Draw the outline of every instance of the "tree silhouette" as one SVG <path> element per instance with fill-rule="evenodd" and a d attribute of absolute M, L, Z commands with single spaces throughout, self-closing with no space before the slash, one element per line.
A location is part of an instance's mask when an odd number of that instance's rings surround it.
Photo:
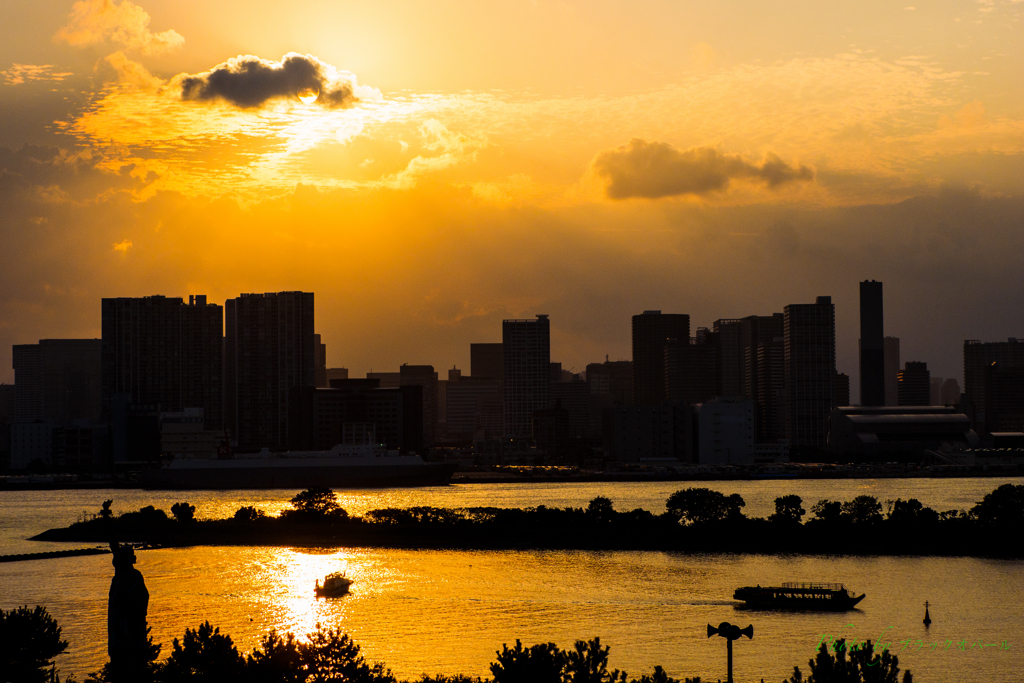
<path fill-rule="evenodd" d="M 799 524 L 803 516 L 806 512 L 802 505 L 802 500 L 800 496 L 792 494 L 775 498 L 775 513 L 769 517 L 769 521 L 776 523 L 782 523 Z"/>
<path fill-rule="evenodd" d="M 590 501 L 586 510 L 587 516 L 598 522 L 610 522 L 615 514 L 612 502 L 609 498 L 603 496 L 599 496 L 594 498 Z"/>
<path fill-rule="evenodd" d="M 702 524 L 729 519 L 738 519 L 743 517 L 740 508 L 746 505 L 739 493 L 726 496 L 720 492 L 704 488 L 689 488 L 673 493 L 667 500 L 666 507 L 669 514 L 674 517 L 690 524 Z"/>
<path fill-rule="evenodd" d="M 331 516 L 342 516 L 347 517 L 347 513 L 341 508 L 337 501 L 336 495 L 331 489 L 323 487 L 317 487 L 304 490 L 290 500 L 296 514 L 317 518 L 325 518 Z"/>
<path fill-rule="evenodd" d="M 172 645 L 172 653 L 162 667 L 160 678 L 161 683 L 174 683 L 189 681 L 214 683 L 240 679 L 244 671 L 244 660 L 228 635 L 222 634 L 207 621 L 194 630 L 186 628 L 182 642 L 175 638 Z"/>
<path fill-rule="evenodd" d="M 981 502 L 971 509 L 970 514 L 984 526 L 1024 526 L 1024 485 L 1004 484 L 985 496 Z"/>
<path fill-rule="evenodd" d="M 263 511 L 253 506 L 244 506 L 239 508 L 234 515 L 234 520 L 241 522 L 250 523 L 263 518 L 266 516 Z"/>
<path fill-rule="evenodd" d="M 497 660 L 489 666 L 495 683 L 562 683 L 563 679 L 562 674 L 565 663 L 565 654 L 553 643 L 537 644 L 527 649 L 522 648 L 521 641 L 517 639 L 515 649 L 509 649 L 504 643 L 501 652 L 496 652 Z"/>
<path fill-rule="evenodd" d="M 360 647 L 346 634 L 333 628 L 325 628 L 318 622 L 315 632 L 308 634 L 308 642 L 298 644 L 298 648 L 307 673 L 306 682 L 311 683 L 343 682 L 348 683 L 395 683 L 395 678 L 381 663 L 367 664 L 360 652 Z"/>
<path fill-rule="evenodd" d="M 799 667 L 794 667 L 793 676 L 785 683 L 900 683 L 898 657 L 892 654 L 886 649 L 879 655 L 874 654 L 874 647 L 870 640 L 861 645 L 857 645 L 847 648 L 844 639 L 837 639 L 833 645 L 834 653 L 829 653 L 828 643 L 822 643 L 814 659 L 809 660 L 810 674 L 805 680 Z M 907 670 L 902 679 L 902 683 L 912 683 L 913 679 L 912 674 Z"/>
<path fill-rule="evenodd" d="M 876 523 L 882 521 L 881 509 L 881 505 L 875 497 L 867 495 L 861 495 L 850 501 L 842 503 L 842 518 L 846 521 L 860 525 Z"/>
<path fill-rule="evenodd" d="M 182 523 L 188 523 L 194 521 L 195 506 L 191 505 L 187 502 L 180 502 L 172 505 L 171 511 L 176 520 Z"/>
<path fill-rule="evenodd" d="M 589 641 L 577 640 L 573 650 L 565 652 L 565 675 L 570 683 L 625 683 L 625 672 L 620 672 L 616 670 L 609 672 L 607 668 L 610 647 L 601 647 L 599 636 Z"/>
<path fill-rule="evenodd" d="M 63 653 L 68 647 L 67 641 L 61 639 L 61 628 L 44 607 L 38 605 L 33 609 L 23 606 L 8 611 L 0 610 L 0 676 L 5 680 L 29 683 L 45 683 L 50 681 L 54 658 Z"/>

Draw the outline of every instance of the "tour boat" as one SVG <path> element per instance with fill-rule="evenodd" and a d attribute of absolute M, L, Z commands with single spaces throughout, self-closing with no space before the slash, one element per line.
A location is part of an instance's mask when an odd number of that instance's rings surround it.
<path fill-rule="evenodd" d="M 784 583 L 779 587 L 743 587 L 736 590 L 733 597 L 746 603 L 746 607 L 758 609 L 774 609 L 828 611 L 844 611 L 853 609 L 866 595 L 855 596 L 853 592 L 847 590 L 843 584 L 831 583 Z"/>
<path fill-rule="evenodd" d="M 318 579 L 315 588 L 315 593 L 317 597 L 335 597 L 348 593 L 350 585 L 354 582 L 342 573 L 333 573 L 326 576 L 322 585 L 321 585 Z"/>

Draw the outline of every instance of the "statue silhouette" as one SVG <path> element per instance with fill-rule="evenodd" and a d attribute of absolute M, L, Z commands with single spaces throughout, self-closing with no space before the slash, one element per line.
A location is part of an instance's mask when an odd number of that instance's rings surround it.
<path fill-rule="evenodd" d="M 110 658 L 110 679 L 115 683 L 141 680 L 148 660 L 149 645 L 147 631 L 147 617 L 149 594 L 142 575 L 134 566 L 136 558 L 133 548 L 129 545 L 122 546 L 115 541 L 110 544 L 113 555 L 112 561 L 115 571 L 109 592 L 108 613 L 108 654 Z"/>

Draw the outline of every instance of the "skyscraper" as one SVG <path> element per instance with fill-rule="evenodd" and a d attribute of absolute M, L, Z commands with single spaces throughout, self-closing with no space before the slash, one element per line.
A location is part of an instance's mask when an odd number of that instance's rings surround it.
<path fill-rule="evenodd" d="M 884 393 L 886 406 L 898 406 L 898 385 L 897 378 L 901 368 L 900 338 L 886 336 L 883 341 L 884 373 Z"/>
<path fill-rule="evenodd" d="M 316 353 L 314 331 L 314 293 L 293 291 L 261 294 L 243 294 L 225 303 L 226 326 L 225 347 L 227 390 L 225 404 L 227 423 L 240 449 L 249 450 L 265 447 L 282 449 L 288 447 L 289 394 L 293 387 L 315 387 Z"/>
<path fill-rule="evenodd" d="M 435 444 L 438 418 L 438 376 L 432 365 L 410 365 L 404 364 L 400 367 L 399 376 L 399 386 L 422 386 L 422 396 L 423 442 L 425 447 L 430 448 Z"/>
<path fill-rule="evenodd" d="M 964 392 L 975 409 L 975 422 L 974 427 L 980 431 L 993 431 L 986 424 L 987 417 L 985 413 L 988 374 L 992 372 L 991 367 L 993 363 L 997 363 L 997 371 L 1001 373 L 1010 369 L 1024 367 L 1024 339 L 1010 338 L 1005 342 L 993 342 L 985 343 L 975 340 L 964 340 Z"/>
<path fill-rule="evenodd" d="M 632 317 L 633 389 L 634 401 L 637 406 L 649 406 L 658 405 L 665 400 L 665 349 L 667 339 L 690 340 L 690 322 L 688 314 L 663 314 L 658 310 L 650 310 Z"/>
<path fill-rule="evenodd" d="M 503 320 L 503 363 L 504 429 L 506 438 L 529 439 L 532 435 L 532 420 L 534 411 L 550 409 L 550 323 L 547 315 L 538 314 L 535 319 Z"/>
<path fill-rule="evenodd" d="M 923 406 L 930 405 L 930 373 L 927 368 L 927 364 L 923 362 L 915 362 L 907 361 L 903 371 L 899 372 L 898 379 L 899 406 Z"/>
<path fill-rule="evenodd" d="M 102 341 L 98 339 L 62 339 L 58 340 L 42 340 L 37 344 L 13 346 L 13 364 L 16 378 L 15 389 L 15 411 L 20 420 L 52 419 L 66 423 L 80 419 L 99 421 L 102 410 L 101 392 L 102 382 Z"/>
<path fill-rule="evenodd" d="M 221 306 L 207 303 L 205 295 L 190 295 L 187 306 L 182 299 L 157 296 L 137 298 L 107 298 L 102 300 L 102 401 L 104 418 L 111 418 L 113 397 L 120 394 L 127 403 L 159 406 L 159 410 L 179 412 L 187 408 L 203 408 L 205 428 L 214 429 L 222 427 L 223 383 L 222 341 L 223 311 Z"/>
<path fill-rule="evenodd" d="M 470 348 L 471 357 L 470 366 L 470 374 L 473 378 L 502 380 L 504 373 L 502 343 L 471 343 Z"/>
<path fill-rule="evenodd" d="M 882 283 L 873 280 L 860 282 L 860 405 L 865 406 L 885 406 L 885 373 L 883 300 Z"/>
<path fill-rule="evenodd" d="M 818 296 L 814 304 L 791 304 L 784 308 L 784 396 L 786 437 L 793 447 L 806 446 L 824 448 L 826 443 L 828 417 L 834 406 L 836 366 L 834 306 L 829 296 Z"/>
<path fill-rule="evenodd" d="M 314 334 L 315 366 L 315 386 L 319 388 L 326 388 L 329 386 L 328 381 L 328 376 L 326 364 L 326 344 L 322 343 L 321 334 Z"/>

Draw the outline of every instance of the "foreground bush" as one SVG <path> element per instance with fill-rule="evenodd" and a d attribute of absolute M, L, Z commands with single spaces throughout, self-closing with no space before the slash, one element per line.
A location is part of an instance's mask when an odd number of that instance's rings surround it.
<path fill-rule="evenodd" d="M 61 628 L 44 607 L 37 606 L 33 609 L 24 606 L 7 611 L 0 609 L 0 678 L 5 681 L 15 681 L 27 683 L 43 683 L 51 681 L 51 673 L 54 658 L 64 652 L 68 646 L 67 641 L 61 639 Z"/>
<path fill-rule="evenodd" d="M 228 636 L 206 621 L 195 629 L 186 629 L 182 640 L 174 638 L 170 656 L 163 662 L 155 662 L 147 669 L 144 679 L 133 678 L 131 683 L 159 683 L 241 681 L 256 683 L 399 683 L 384 663 L 366 663 L 359 646 L 345 632 L 319 624 L 302 642 L 289 633 L 268 632 L 251 654 L 243 656 Z M 513 648 L 503 645 L 490 667 L 493 679 L 485 680 L 464 675 L 426 675 L 408 683 L 701 683 L 700 678 L 673 679 L 658 665 L 652 673 L 629 679 L 626 672 L 608 668 L 610 647 L 602 646 L 599 637 L 586 641 L 577 639 L 572 650 L 562 650 L 553 642 L 524 647 L 518 639 Z M 43 607 L 23 607 L 7 612 L 0 610 L 0 676 L 3 681 L 61 683 L 53 666 L 53 658 L 67 650 L 67 642 L 60 639 L 61 629 Z M 913 683 L 910 671 L 899 678 L 898 658 L 887 650 L 877 655 L 870 641 L 848 648 L 840 638 L 829 653 L 829 645 L 823 643 L 815 658 L 809 661 L 810 675 L 806 680 L 797 666 L 788 683 Z M 99 682 L 111 680 L 109 665 L 90 675 L 89 680 Z M 151 643 L 151 659 L 156 660 L 160 647 Z M 74 683 L 73 677 L 63 683 Z"/>

